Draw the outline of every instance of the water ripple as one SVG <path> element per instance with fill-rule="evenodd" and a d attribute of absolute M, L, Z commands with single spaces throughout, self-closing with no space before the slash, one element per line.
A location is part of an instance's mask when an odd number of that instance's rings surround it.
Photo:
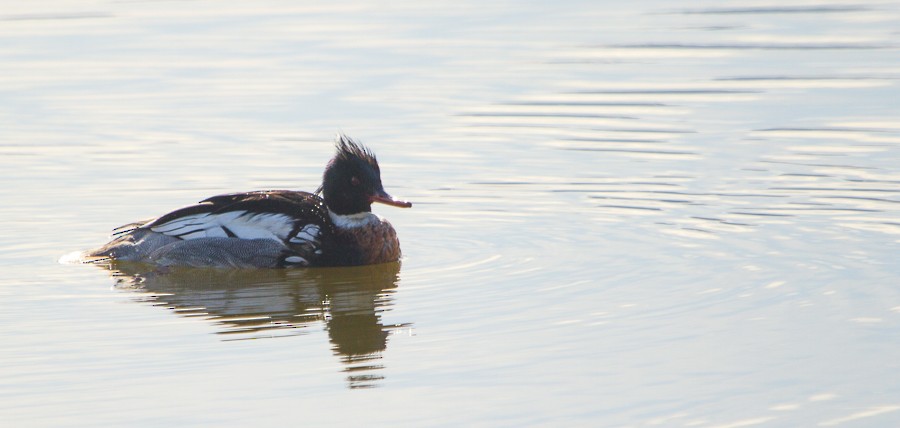
<path fill-rule="evenodd" d="M 682 14 L 717 15 L 736 15 L 759 14 L 796 14 L 819 13 L 837 13 L 858 12 L 869 11 L 873 9 L 868 6 L 860 5 L 816 5 L 814 6 L 774 6 L 752 7 L 735 7 L 715 8 L 687 9 L 677 12 Z"/>
<path fill-rule="evenodd" d="M 610 48 L 662 50 L 870 50 L 893 49 L 899 46 L 893 44 L 859 43 L 799 43 L 783 42 L 781 43 L 653 43 L 610 45 Z"/>

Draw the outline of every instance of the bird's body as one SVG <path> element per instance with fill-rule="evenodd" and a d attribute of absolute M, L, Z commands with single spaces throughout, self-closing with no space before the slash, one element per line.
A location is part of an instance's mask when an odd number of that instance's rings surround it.
<path fill-rule="evenodd" d="M 379 202 L 406 208 L 412 204 L 392 199 L 382 188 L 377 161 L 371 152 L 348 138 L 342 136 L 337 143 L 338 152 L 326 168 L 319 194 L 287 190 L 256 191 L 215 196 L 148 221 L 133 223 L 114 230 L 114 239 L 102 247 L 88 252 L 87 257 L 144 262 L 167 266 L 180 265 L 186 266 L 243 267 L 346 266 L 382 263 L 399 260 L 401 253 L 397 235 L 390 223 L 371 212 L 371 202 Z"/>

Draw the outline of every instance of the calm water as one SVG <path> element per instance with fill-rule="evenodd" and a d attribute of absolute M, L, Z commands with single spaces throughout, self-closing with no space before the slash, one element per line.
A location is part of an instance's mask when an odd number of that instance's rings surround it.
<path fill-rule="evenodd" d="M 668 2 L 395 2 L 377 7 L 360 3 L 152 1 L 26 2 L 6 5 L 0 13 L 0 298 L 0 422 L 9 426 L 334 425 L 429 426 L 895 426 L 900 419 L 900 4 L 879 2 L 694 2 L 687 8 Z M 367 143 L 378 153 L 387 190 L 416 204 L 411 210 L 376 207 L 398 228 L 405 255 L 402 264 L 346 269 L 275 271 L 180 270 L 162 273 L 57 263 L 60 256 L 103 243 L 111 228 L 225 192 L 272 188 L 314 189 L 340 130 Z"/>

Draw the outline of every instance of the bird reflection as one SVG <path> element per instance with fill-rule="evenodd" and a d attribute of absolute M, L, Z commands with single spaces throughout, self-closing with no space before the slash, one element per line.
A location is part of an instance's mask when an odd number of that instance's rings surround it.
<path fill-rule="evenodd" d="M 391 329 L 406 328 L 411 324 L 382 325 L 381 313 L 390 310 L 400 268 L 400 262 L 345 268 L 239 270 L 224 269 L 180 268 L 159 269 L 142 264 L 116 262 L 104 265 L 115 279 L 117 288 L 130 289 L 140 294 L 138 300 L 172 310 L 182 316 L 199 317 L 210 320 L 218 327 L 216 332 L 226 340 L 242 340 L 300 335 L 324 321 L 334 353 L 342 360 L 350 388 L 376 387 L 383 377 L 377 372 L 384 367 L 378 362 L 387 345 L 387 338 Z"/>

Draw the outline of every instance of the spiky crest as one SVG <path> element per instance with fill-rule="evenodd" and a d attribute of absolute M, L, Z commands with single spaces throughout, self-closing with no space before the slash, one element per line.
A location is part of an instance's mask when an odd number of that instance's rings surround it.
<path fill-rule="evenodd" d="M 355 158 L 362 160 L 372 166 L 376 171 L 380 171 L 375 154 L 371 150 L 360 143 L 343 134 L 339 134 L 336 139 L 335 144 L 337 151 L 334 160 L 351 160 Z"/>

